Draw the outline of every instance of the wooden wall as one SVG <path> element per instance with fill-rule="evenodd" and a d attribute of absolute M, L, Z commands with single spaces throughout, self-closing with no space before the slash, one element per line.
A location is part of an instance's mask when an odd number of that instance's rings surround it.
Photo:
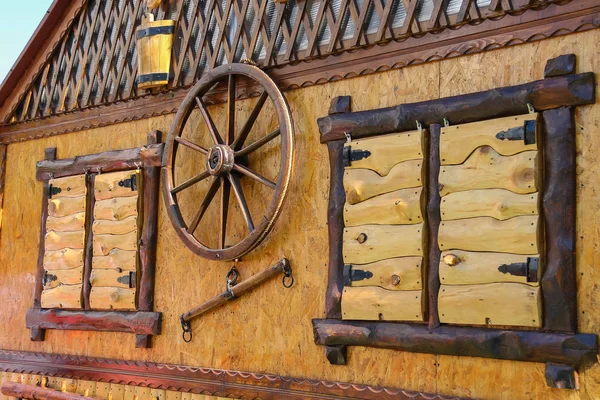
<path fill-rule="evenodd" d="M 577 54 L 578 72 L 600 71 L 600 29 L 587 32 L 353 79 L 286 92 L 296 127 L 297 151 L 296 172 L 284 210 L 268 240 L 237 265 L 244 277 L 285 256 L 291 260 L 296 280 L 292 290 L 285 290 L 279 282 L 270 282 L 238 301 L 193 321 L 194 339 L 190 344 L 183 343 L 178 317 L 183 312 L 222 291 L 229 263 L 210 262 L 193 255 L 177 237 L 160 202 L 155 308 L 163 313 L 163 334 L 153 340 L 152 350 L 135 349 L 133 337 L 125 334 L 49 331 L 44 343 L 29 342 L 29 331 L 25 329 L 25 313 L 31 305 L 36 262 L 42 185 L 35 181 L 35 162 L 43 158 L 44 148 L 57 146 L 59 158 L 142 145 L 149 130 L 156 129 L 168 132 L 173 116 L 165 116 L 45 139 L 9 145 L 0 256 L 0 348 L 124 359 L 136 359 L 309 378 L 389 386 L 419 391 L 494 399 L 587 399 L 600 398 L 600 364 L 581 374 L 581 391 L 562 391 L 547 388 L 544 379 L 544 364 L 417 354 L 362 348 L 350 348 L 348 366 L 332 366 L 326 361 L 321 347 L 314 345 L 311 318 L 323 317 L 328 255 L 326 219 L 329 178 L 326 145 L 320 145 L 316 119 L 327 114 L 330 99 L 339 95 L 352 95 L 354 111 L 468 93 L 540 79 L 547 59 L 571 52 Z M 581 332 L 600 334 L 600 316 L 596 308 L 599 302 L 600 260 L 600 199 L 598 165 L 600 158 L 600 104 L 577 109 L 578 234 L 577 255 L 579 323 Z M 240 104 L 238 108 L 247 114 L 251 108 L 250 104 Z M 276 162 L 269 155 L 264 165 Z M 272 123 L 265 116 L 262 127 Z"/>

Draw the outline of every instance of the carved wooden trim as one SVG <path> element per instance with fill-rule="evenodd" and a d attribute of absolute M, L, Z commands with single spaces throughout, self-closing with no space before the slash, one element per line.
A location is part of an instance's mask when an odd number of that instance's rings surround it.
<path fill-rule="evenodd" d="M 592 0 L 577 0 L 564 5 L 553 5 L 540 10 L 530 10 L 517 17 L 508 15 L 498 20 L 486 20 L 476 25 L 466 25 L 457 30 L 448 30 L 428 34 L 422 37 L 412 37 L 402 41 L 393 41 L 384 46 L 366 46 L 357 51 L 315 58 L 310 61 L 282 67 L 268 67 L 267 71 L 283 90 L 305 87 L 412 65 L 525 43 L 600 27 L 600 7 Z M 190 85 L 167 92 L 147 94 L 133 99 L 61 114 L 26 122 L 0 126 L 0 143 L 10 143 L 57 135 L 168 114 L 175 113 Z"/>
<path fill-rule="evenodd" d="M 140 361 L 125 361 L 73 356 L 0 350 L 0 370 L 7 372 L 54 376 L 71 379 L 77 379 L 147 387 L 223 397 L 270 400 L 283 399 L 330 399 L 334 397 L 373 400 L 443 400 L 460 399 L 456 397 L 409 391 L 394 388 L 286 377 L 274 375 L 222 370 Z"/>

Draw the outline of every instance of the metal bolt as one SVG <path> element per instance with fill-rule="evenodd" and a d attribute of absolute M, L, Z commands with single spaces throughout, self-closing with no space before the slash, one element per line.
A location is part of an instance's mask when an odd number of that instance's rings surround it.
<path fill-rule="evenodd" d="M 399 276 L 395 274 L 391 276 L 390 281 L 393 286 L 396 286 L 400 284 L 401 280 L 400 276 Z"/>

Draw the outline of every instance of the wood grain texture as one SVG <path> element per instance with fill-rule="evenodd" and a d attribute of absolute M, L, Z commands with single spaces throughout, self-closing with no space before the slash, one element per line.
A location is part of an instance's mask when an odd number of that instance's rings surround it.
<path fill-rule="evenodd" d="M 45 247 L 46 251 L 61 250 L 65 248 L 78 249 L 84 249 L 85 231 L 81 230 L 82 231 L 78 231 L 60 232 L 52 231 L 48 232 L 45 236 Z"/>
<path fill-rule="evenodd" d="M 96 310 L 111 309 L 131 310 L 135 309 L 135 300 L 136 288 L 129 289 L 116 287 L 96 287 L 92 286 L 89 299 L 91 308 Z"/>
<path fill-rule="evenodd" d="M 43 260 L 43 269 L 48 270 L 52 270 L 69 269 L 81 266 L 83 265 L 83 259 L 84 253 L 83 249 L 74 249 L 66 248 L 59 250 L 45 252 Z"/>
<path fill-rule="evenodd" d="M 94 256 L 103 255 L 108 255 L 113 249 L 130 250 L 137 250 L 137 232 L 135 231 L 127 234 L 119 235 L 104 234 L 94 235 L 93 244 L 93 252 Z"/>
<path fill-rule="evenodd" d="M 51 289 L 44 290 L 41 295 L 41 308 L 66 308 L 75 309 L 83 307 L 81 299 L 82 295 L 82 285 L 65 285 L 63 284 Z"/>
<path fill-rule="evenodd" d="M 344 220 L 345 226 L 352 226 L 368 224 L 410 224 L 423 222 L 422 205 L 423 187 L 415 187 L 417 188 L 402 189 L 392 192 L 376 196 L 369 199 L 353 205 L 348 203 L 344 207 Z"/>
<path fill-rule="evenodd" d="M 128 217 L 137 216 L 137 196 L 133 196 L 129 197 L 125 197 L 109 199 L 96 202 L 94 209 L 94 220 L 105 220 L 120 221 Z"/>
<path fill-rule="evenodd" d="M 363 264 L 390 258 L 409 256 L 423 256 L 423 224 L 415 224 L 413 225 L 365 225 L 345 228 L 343 235 L 343 255 L 345 264 Z M 359 243 L 358 239 L 361 234 L 367 235 L 367 239 L 363 244 Z"/>
<path fill-rule="evenodd" d="M 421 296 L 423 291 L 391 291 L 378 287 L 345 287 L 342 296 L 342 319 L 347 320 L 373 320 L 402 321 L 422 321 L 423 319 Z"/>
<path fill-rule="evenodd" d="M 346 201 L 350 204 L 355 204 L 381 194 L 387 193 L 401 189 L 417 187 L 422 185 L 422 172 L 423 160 L 412 160 L 396 164 L 385 177 L 381 177 L 376 172 L 366 169 L 353 169 L 345 171 L 343 180 L 346 193 Z"/>
<path fill-rule="evenodd" d="M 446 195 L 441 201 L 441 214 L 442 220 L 452 220 L 479 217 L 492 217 L 498 220 L 506 220 L 517 216 L 534 215 L 539 214 L 538 205 L 538 193 L 523 194 L 519 194 L 503 189 L 480 189 L 457 192 Z"/>
<path fill-rule="evenodd" d="M 73 214 L 62 217 L 56 217 L 48 216 L 46 224 L 46 231 L 76 231 L 85 229 L 85 212 L 81 212 L 79 213 Z"/>
<path fill-rule="evenodd" d="M 429 137 L 427 143 L 427 150 L 428 154 L 427 163 L 427 206 L 426 206 L 428 243 L 426 263 L 423 270 L 423 275 L 424 279 L 427 283 L 427 299 L 428 325 L 429 329 L 436 329 L 440 324 L 438 312 L 438 303 L 437 299 L 440 285 L 439 269 L 440 251 L 438 240 L 439 225 L 441 220 L 440 207 L 440 201 L 441 197 L 439 193 L 438 183 L 440 166 L 439 159 L 439 146 L 441 130 L 441 124 L 431 124 L 429 131 Z"/>
<path fill-rule="evenodd" d="M 92 269 L 90 277 L 90 282 L 92 287 L 108 287 L 125 288 L 129 289 L 130 288 L 129 284 L 119 282 L 118 279 L 121 278 L 127 278 L 130 276 L 129 271 L 119 271 L 115 269 Z M 135 287 L 135 280 L 133 284 Z"/>
<path fill-rule="evenodd" d="M 86 188 L 85 175 L 82 174 L 78 175 L 61 178 L 53 179 L 49 179 L 49 183 L 54 189 L 60 190 L 57 196 L 64 197 L 78 197 L 86 195 Z"/>
<path fill-rule="evenodd" d="M 510 190 L 515 193 L 531 193 L 536 192 L 537 177 L 536 164 L 537 151 L 529 151 L 510 156 L 501 156 L 489 146 L 484 146 L 476 149 L 462 165 L 442 166 L 439 174 L 440 193 L 442 197 L 448 194 L 455 192 L 476 189 L 492 189 L 497 188 Z"/>
<path fill-rule="evenodd" d="M 354 287 L 373 286 L 377 286 L 389 290 L 420 290 L 422 287 L 422 269 L 423 257 L 400 257 L 380 261 L 368 264 L 356 264 L 352 265 L 352 274 L 355 278 L 351 280 L 350 286 Z"/>
<path fill-rule="evenodd" d="M 119 235 L 123 235 L 137 230 L 137 216 L 132 216 L 119 220 L 95 220 L 92 227 L 94 235 L 102 235 L 106 234 Z"/>
<path fill-rule="evenodd" d="M 92 269 L 118 269 L 130 271 L 134 271 L 136 269 L 137 251 L 133 250 L 124 250 L 117 248 L 113 248 L 106 256 L 94 256 L 92 260 Z"/>
<path fill-rule="evenodd" d="M 122 181 L 130 180 L 132 176 L 136 177 L 138 175 L 135 170 L 128 170 L 126 171 L 122 171 L 97 175 L 95 180 L 94 191 L 97 202 L 98 201 L 104 200 L 117 197 L 126 197 L 138 195 L 138 189 L 134 190 L 130 187 L 118 184 Z"/>
<path fill-rule="evenodd" d="M 369 155 L 359 160 L 354 161 L 350 161 L 350 165 L 345 169 L 369 169 L 375 171 L 381 176 L 386 176 L 395 165 L 402 162 L 412 160 L 423 160 L 423 134 L 418 131 L 410 131 L 397 134 L 382 135 L 377 137 L 359 140 L 353 140 L 352 142 L 345 144 L 345 148 L 350 147 L 350 151 L 357 151 L 368 152 Z"/>
<path fill-rule="evenodd" d="M 57 197 L 52 198 L 49 202 L 48 207 L 49 212 L 49 216 L 56 217 L 63 217 L 74 214 L 85 212 L 85 206 L 86 198 L 85 196 L 73 197 Z"/>
<path fill-rule="evenodd" d="M 498 154 L 506 156 L 513 155 L 525 151 L 534 151 L 538 149 L 537 143 L 525 145 L 524 140 L 517 140 L 499 139 L 496 135 L 501 132 L 505 132 L 512 128 L 524 127 L 525 121 L 537 121 L 538 117 L 537 113 L 517 116 L 501 118 L 445 127 L 441 128 L 440 147 L 440 159 L 441 165 L 447 165 L 462 164 L 471 154 L 477 148 L 483 146 L 488 146 L 493 148 Z M 538 123 L 535 128 L 539 127 Z"/>
<path fill-rule="evenodd" d="M 534 255 L 538 253 L 539 216 L 522 216 L 503 221 L 499 221 L 490 217 L 473 218 L 450 221 L 441 221 L 438 238 L 440 250 L 462 249 L 460 250 L 485 251 Z"/>
<path fill-rule="evenodd" d="M 527 258 L 532 256 L 524 255 L 504 253 L 482 252 L 474 252 L 459 250 L 449 250 L 442 253 L 439 265 L 440 277 L 441 282 L 447 285 L 478 284 L 502 282 L 512 282 L 525 284 L 533 286 L 538 286 L 540 282 L 528 282 L 527 275 L 506 271 L 501 266 L 516 263 L 527 263 Z M 448 255 L 455 255 L 459 260 L 458 265 L 450 266 L 444 262 L 444 257 Z M 537 254 L 532 257 L 540 257 Z M 542 271 L 538 271 L 539 277 Z"/>
<path fill-rule="evenodd" d="M 47 283 L 44 287 L 45 290 L 55 288 L 61 284 L 70 285 L 81 285 L 83 282 L 83 266 L 78 267 L 69 269 L 53 270 L 50 274 L 57 278 L 52 280 L 47 279 Z"/>
<path fill-rule="evenodd" d="M 540 288 L 516 283 L 491 283 L 479 285 L 441 285 L 438 300 L 438 306 L 440 317 L 440 322 L 445 323 L 469 325 L 494 325 L 511 326 L 542 327 L 542 300 Z"/>

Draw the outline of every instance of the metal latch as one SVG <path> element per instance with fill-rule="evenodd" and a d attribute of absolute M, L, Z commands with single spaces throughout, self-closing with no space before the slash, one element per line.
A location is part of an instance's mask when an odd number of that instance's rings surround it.
<path fill-rule="evenodd" d="M 523 125 L 523 126 L 511 128 L 505 131 L 501 131 L 496 134 L 496 138 L 500 140 L 507 140 L 512 141 L 519 140 L 523 140 L 525 145 L 534 144 L 536 143 L 536 120 L 526 120 Z"/>
<path fill-rule="evenodd" d="M 42 285 L 45 286 L 49 283 L 57 280 L 57 276 L 52 274 L 49 274 L 47 270 L 45 270 L 44 273 L 42 280 Z"/>
<path fill-rule="evenodd" d="M 131 174 L 130 178 L 119 181 L 118 185 L 121 187 L 127 188 L 131 188 L 132 191 L 137 191 L 137 181 L 136 174 Z"/>
<path fill-rule="evenodd" d="M 538 282 L 539 258 L 535 257 L 528 257 L 526 262 L 522 263 L 518 263 L 504 264 L 499 266 L 498 270 L 503 273 L 507 273 L 516 276 L 525 276 L 528 283 L 529 282 Z"/>
<path fill-rule="evenodd" d="M 371 156 L 371 152 L 367 150 L 351 150 L 351 146 L 345 146 L 343 150 L 343 162 L 345 167 L 350 166 L 353 161 L 357 161 Z"/>
<path fill-rule="evenodd" d="M 125 275 L 121 276 L 117 278 L 117 282 L 126 285 L 130 288 L 135 288 L 136 282 L 136 273 L 132 271 Z"/>
<path fill-rule="evenodd" d="M 58 194 L 62 192 L 62 190 L 60 187 L 56 187 L 51 184 L 50 184 L 48 188 L 48 197 L 50 200 L 53 196 Z"/>

